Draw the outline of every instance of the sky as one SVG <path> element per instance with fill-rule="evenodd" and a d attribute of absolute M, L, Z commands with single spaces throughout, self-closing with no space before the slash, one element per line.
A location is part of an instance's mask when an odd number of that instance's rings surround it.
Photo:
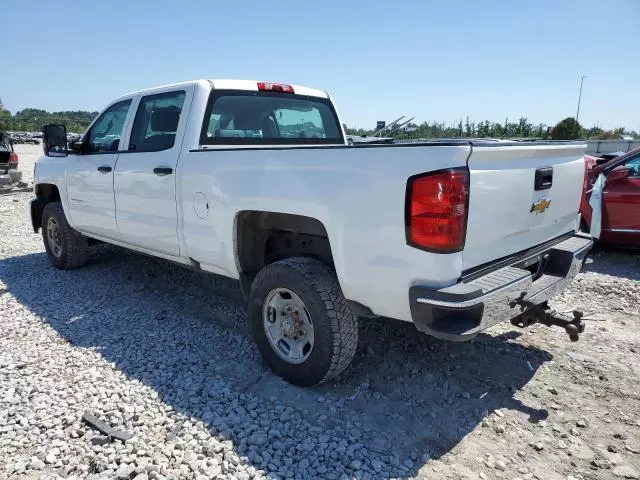
<path fill-rule="evenodd" d="M 552 125 L 563 118 L 576 114 L 581 75 L 586 75 L 578 121 L 587 127 L 613 128 L 623 126 L 640 132 L 640 0 L 466 0 L 432 1 L 428 0 L 382 1 L 341 0 L 305 1 L 121 0 L 97 1 L 1 0 L 3 60 L 0 64 L 0 99 L 11 112 L 30 107 L 48 110 L 100 110 L 113 99 L 129 92 L 160 85 L 202 78 L 251 79 L 305 85 L 330 92 L 344 123 L 352 127 L 373 128 L 376 121 L 415 116 L 417 122 L 438 120 L 453 124 L 468 116 L 473 120 L 505 121 L 526 117 L 532 122 Z"/>

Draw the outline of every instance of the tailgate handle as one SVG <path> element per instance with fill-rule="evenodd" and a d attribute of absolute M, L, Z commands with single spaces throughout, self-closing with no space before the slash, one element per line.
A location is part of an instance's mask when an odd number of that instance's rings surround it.
<path fill-rule="evenodd" d="M 535 191 L 545 190 L 551 188 L 552 184 L 553 176 L 553 167 L 544 167 L 542 168 L 538 168 L 535 173 L 535 183 L 534 185 Z"/>

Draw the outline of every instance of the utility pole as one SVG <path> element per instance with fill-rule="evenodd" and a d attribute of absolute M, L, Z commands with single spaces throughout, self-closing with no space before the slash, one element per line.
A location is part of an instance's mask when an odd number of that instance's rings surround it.
<path fill-rule="evenodd" d="M 581 80 L 579 94 L 577 109 L 576 117 L 575 118 L 577 123 L 578 121 L 579 114 L 580 108 L 581 98 L 582 94 L 583 84 L 584 79 L 588 77 L 587 76 L 583 76 L 585 75 L 581 76 Z"/>

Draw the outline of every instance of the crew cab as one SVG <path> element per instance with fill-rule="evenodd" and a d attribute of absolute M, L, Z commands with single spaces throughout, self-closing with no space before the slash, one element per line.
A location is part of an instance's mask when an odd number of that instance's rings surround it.
<path fill-rule="evenodd" d="M 456 140 L 405 145 L 349 145 L 332 99 L 326 92 L 294 85 L 232 80 L 200 80 L 135 92 L 112 101 L 93 122 L 80 141 L 67 145 L 65 127 L 53 125 L 44 127 L 44 155 L 36 164 L 31 216 L 34 232 L 41 231 L 48 258 L 55 267 L 68 270 L 85 264 L 89 247 L 97 239 L 208 272 L 237 279 L 248 303 L 248 314 L 253 338 L 264 360 L 278 375 L 297 385 L 314 385 L 335 377 L 351 363 L 358 341 L 358 318 L 386 317 L 414 323 L 418 331 L 451 340 L 467 340 L 500 321 L 517 318 L 544 303 L 568 285 L 580 268 L 593 240 L 579 231 L 578 209 L 583 179 L 585 143 L 576 142 L 529 143 Z"/>

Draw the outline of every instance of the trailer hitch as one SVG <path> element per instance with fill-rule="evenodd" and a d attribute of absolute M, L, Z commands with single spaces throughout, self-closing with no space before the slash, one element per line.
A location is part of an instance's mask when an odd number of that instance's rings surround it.
<path fill-rule="evenodd" d="M 584 315 L 582 311 L 574 309 L 572 318 L 549 308 L 546 303 L 541 305 L 535 305 L 511 320 L 512 325 L 522 328 L 527 327 L 536 323 L 540 323 L 548 327 L 557 326 L 564 328 L 571 341 L 575 342 L 579 340 L 579 335 L 583 333 L 585 329 L 585 325 L 582 320 Z"/>

